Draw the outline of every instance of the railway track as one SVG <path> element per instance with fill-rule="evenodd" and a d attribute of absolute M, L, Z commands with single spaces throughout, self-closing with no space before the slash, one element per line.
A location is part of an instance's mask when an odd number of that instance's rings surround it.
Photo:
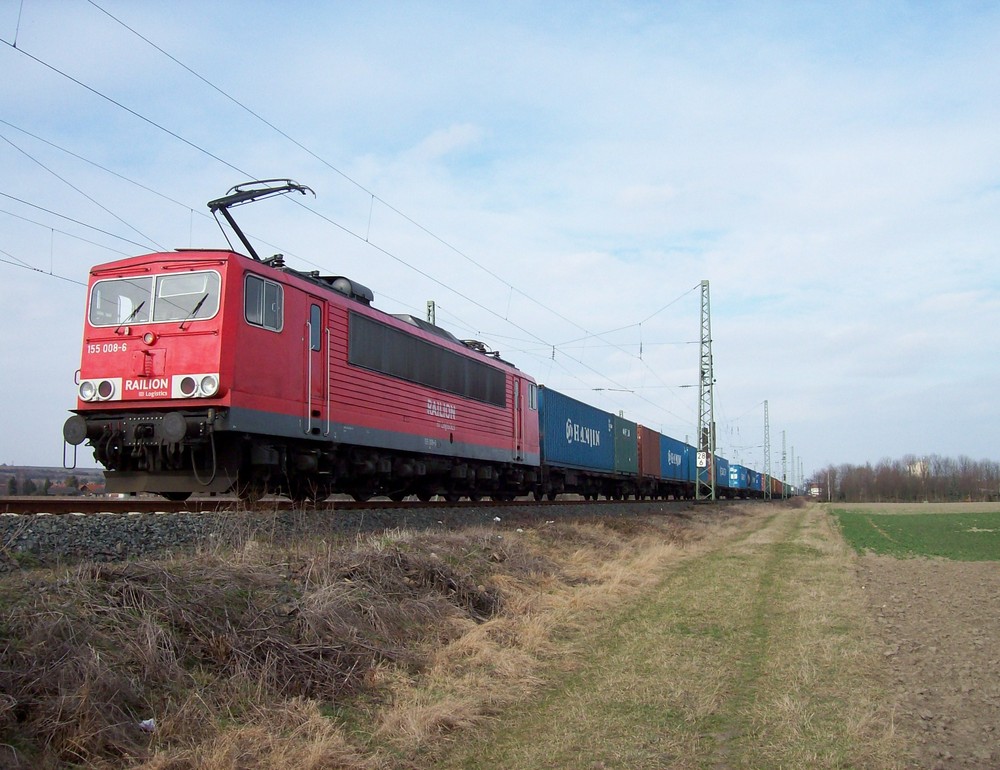
<path fill-rule="evenodd" d="M 107 513 L 201 513 L 255 511 L 278 511 L 301 510 L 303 506 L 283 498 L 266 498 L 251 504 L 229 496 L 193 498 L 183 502 L 173 502 L 157 497 L 128 497 L 122 498 L 100 497 L 20 497 L 0 498 L 0 513 L 23 515 L 40 514 L 62 515 L 75 514 L 89 515 Z M 445 505 L 440 503 L 394 503 L 388 500 L 361 502 L 331 499 L 306 507 L 310 510 L 360 510 L 373 507 L 382 509 L 400 506 Z"/>
<path fill-rule="evenodd" d="M 599 508 L 603 506 L 658 503 L 681 511 L 696 503 L 692 501 L 606 500 L 586 501 L 576 498 L 537 502 L 527 498 L 510 501 L 462 501 L 458 502 L 405 500 L 401 502 L 379 499 L 364 502 L 333 498 L 313 504 L 303 505 L 284 498 L 266 498 L 251 504 L 234 497 L 225 496 L 193 498 L 183 502 L 173 502 L 157 497 L 47 497 L 26 496 L 0 498 L 0 514 L 17 515 L 81 515 L 147 513 L 212 513 L 296 511 L 329 511 L 404 510 L 408 511 L 465 508 L 471 509 L 580 506 L 584 505 Z"/>
<path fill-rule="evenodd" d="M 477 526 L 495 527 L 498 537 L 561 520 L 633 518 L 640 516 L 696 516 L 694 501 L 588 501 L 573 499 L 539 502 L 529 499 L 499 502 L 486 501 L 438 502 L 333 499 L 309 508 L 278 498 L 265 499 L 250 507 L 236 498 L 218 497 L 197 498 L 181 503 L 150 497 L 125 498 L 0 498 L 0 573 L 26 568 L 65 565 L 89 561 L 116 561 L 225 548 L 238 550 L 254 540 L 267 543 L 296 542 L 304 538 L 328 542 L 382 532 L 388 529 L 449 530 Z M 711 506 L 698 505 L 701 514 L 711 515 Z"/>

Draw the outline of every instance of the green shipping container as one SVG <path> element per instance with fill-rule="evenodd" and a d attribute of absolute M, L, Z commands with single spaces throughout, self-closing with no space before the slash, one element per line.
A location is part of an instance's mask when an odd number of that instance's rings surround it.
<path fill-rule="evenodd" d="M 636 423 L 615 415 L 614 420 L 615 444 L 615 472 L 627 475 L 638 475 L 638 429 Z"/>

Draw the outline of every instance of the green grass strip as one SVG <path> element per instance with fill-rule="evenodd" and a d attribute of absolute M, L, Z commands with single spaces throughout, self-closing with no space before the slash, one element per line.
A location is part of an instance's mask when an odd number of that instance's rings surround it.
<path fill-rule="evenodd" d="M 854 549 L 860 553 L 870 552 L 903 558 L 912 557 L 937 557 L 963 561 L 1000 561 L 1000 513 L 937 513 L 915 514 L 883 514 L 866 511 L 834 509 L 842 534 Z"/>

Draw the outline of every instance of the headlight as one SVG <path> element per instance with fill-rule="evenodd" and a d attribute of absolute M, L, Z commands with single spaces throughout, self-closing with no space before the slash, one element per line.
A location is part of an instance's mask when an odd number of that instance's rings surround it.
<path fill-rule="evenodd" d="M 195 395 L 197 390 L 197 382 L 192 376 L 184 376 L 181 380 L 179 385 L 180 391 L 183 397 L 191 397 Z"/>
<path fill-rule="evenodd" d="M 81 400 L 89 402 L 117 400 L 121 400 L 121 392 L 122 380 L 118 378 L 108 378 L 104 379 L 94 379 L 82 380 L 78 387 L 78 393 Z"/>
<path fill-rule="evenodd" d="M 213 374 L 210 374 L 203 377 L 200 384 L 201 395 L 205 397 L 212 397 L 218 392 L 219 386 L 219 380 L 217 376 Z"/>
<path fill-rule="evenodd" d="M 171 397 L 177 399 L 204 398 L 210 398 L 218 395 L 221 389 L 219 373 L 196 373 L 194 374 L 173 375 L 171 387 Z"/>

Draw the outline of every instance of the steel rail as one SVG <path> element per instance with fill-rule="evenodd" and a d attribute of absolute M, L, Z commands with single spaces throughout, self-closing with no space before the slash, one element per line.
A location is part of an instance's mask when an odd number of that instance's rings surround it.
<path fill-rule="evenodd" d="M 456 502 L 407 500 L 400 502 L 378 499 L 363 502 L 334 498 L 314 503 L 296 503 L 285 498 L 264 498 L 256 502 L 245 501 L 229 496 L 194 497 L 184 502 L 174 502 L 156 497 L 129 497 L 121 498 L 80 496 L 64 497 L 20 496 L 16 497 L 0 497 L 0 514 L 15 515 L 87 515 L 141 513 L 199 513 L 281 511 L 298 510 L 323 511 L 448 509 L 461 508 L 557 507 L 567 505 L 585 505 L 597 508 L 608 505 L 619 505 L 659 503 L 676 509 L 689 509 L 696 501 L 676 500 L 609 500 L 587 501 L 580 499 L 561 499 L 553 501 L 537 501 L 527 498 L 510 501 L 464 500 Z"/>

